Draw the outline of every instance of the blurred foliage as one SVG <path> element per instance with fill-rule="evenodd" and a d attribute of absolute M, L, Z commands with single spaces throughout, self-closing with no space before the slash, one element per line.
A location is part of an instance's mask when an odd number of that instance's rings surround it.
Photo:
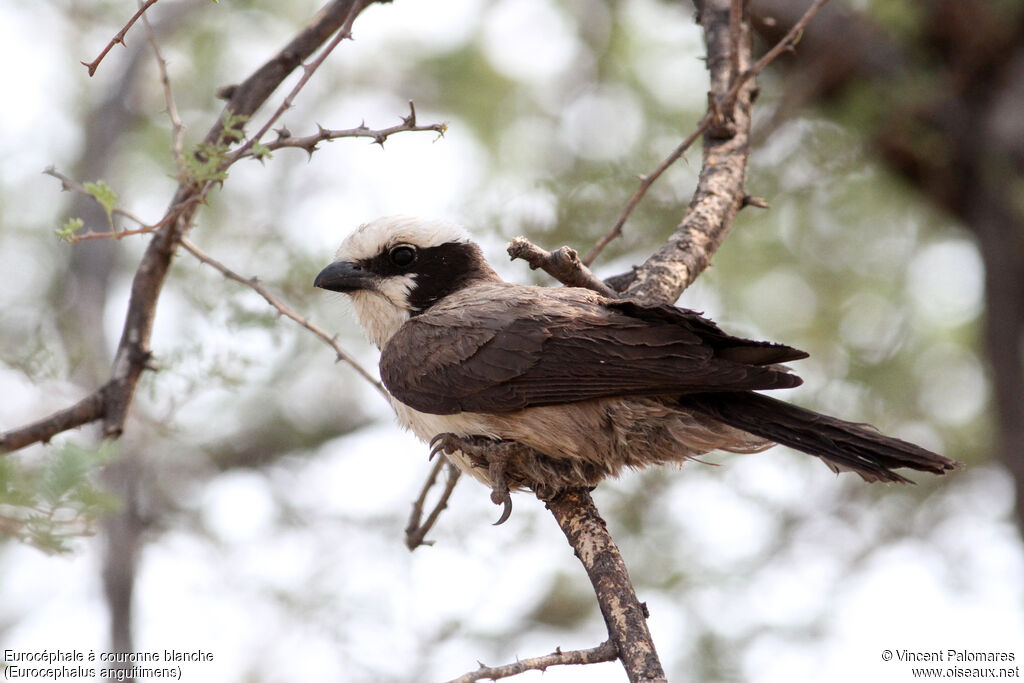
<path fill-rule="evenodd" d="M 485 658 L 497 661 L 536 654 L 579 637 L 586 648 L 602 638 L 600 616 L 586 600 L 585 580 L 542 512 L 522 503 L 505 531 L 492 532 L 485 489 L 465 480 L 437 532 L 438 546 L 406 557 L 399 535 L 410 499 L 427 449 L 338 454 L 331 441 L 371 421 L 390 421 L 385 404 L 323 345 L 269 309 L 260 298 L 181 254 L 160 305 L 153 350 L 161 371 L 146 375 L 137 399 L 132 441 L 154 469 L 152 503 L 164 529 L 192 533 L 190 552 L 212 559 L 222 590 L 278 628 L 258 644 L 251 680 L 271 680 L 270 660 L 293 661 L 295 641 L 313 622 L 344 670 L 366 681 L 452 676 Z M 611 227 L 637 183 L 697 125 L 706 99 L 699 30 L 688 6 L 656 0 L 466 0 L 452 5 L 450 18 L 407 1 L 371 7 L 282 121 L 294 132 L 394 121 L 414 99 L 421 119 L 449 121 L 450 133 L 440 142 L 397 136 L 384 150 L 350 140 L 324 145 L 311 159 L 284 149 L 262 165 L 243 160 L 199 214 L 192 241 L 244 276 L 254 276 L 340 337 L 368 368 L 377 361 L 338 301 L 309 286 L 340 237 L 358 223 L 388 212 L 429 211 L 463 220 L 479 235 L 507 278 L 545 280 L 502 258 L 501 242 L 521 233 L 550 248 L 566 243 L 584 252 Z M 857 136 L 878 94 L 865 90 L 863 102 L 785 122 L 754 150 L 748 180 L 751 193 L 769 199 L 771 210 L 746 209 L 708 271 L 680 302 L 709 314 L 733 333 L 779 340 L 812 353 L 797 369 L 807 382 L 796 401 L 920 441 L 985 471 L 990 435 L 987 379 L 977 349 L 981 268 L 964 233 L 875 166 Z M 709 459 L 719 464 L 629 474 L 597 491 L 642 596 L 651 603 L 656 637 L 670 670 L 701 681 L 752 680 L 757 651 L 782 639 L 808 652 L 827 637 L 833 601 L 850 572 L 910 538 L 967 573 L 972 565 L 942 531 L 955 515 L 996 527 L 1002 498 L 949 498 L 957 481 L 922 477 L 914 489 L 869 487 L 849 474 L 837 480 L 812 458 L 777 449 L 761 455 Z M 78 350 L 61 346 L 52 321 L 70 301 L 41 303 L 39 294 L 70 276 L 72 249 L 54 240 L 53 225 L 62 221 L 57 186 L 34 179 L 43 166 L 72 167 L 80 130 L 108 93 L 129 89 L 118 80 L 129 53 L 115 49 L 92 81 L 73 75 L 51 111 L 70 112 L 55 146 L 31 141 L 48 155 L 0 187 L 0 271 L 19 274 L 0 293 L 0 386 L 29 399 L 5 408 L 8 426 L 63 406 Z M 221 114 L 216 88 L 239 80 L 272 55 L 317 6 L 317 2 L 256 0 L 152 9 L 191 146 Z M 7 533 L 43 547 L 62 549 L 110 503 L 91 483 L 91 471 L 113 455 L 72 434 L 44 452 L 46 465 L 29 469 L 0 459 L 0 518 Z M 169 129 L 155 68 L 147 63 L 131 107 L 137 116 L 107 158 L 105 177 L 126 209 L 155 221 L 174 189 Z M 595 267 L 602 276 L 623 272 L 657 247 L 683 216 L 701 159 L 694 150 L 658 182 Z M 122 24 L 129 4 L 62 2 L 55 20 L 52 59 L 69 72 Z M 119 334 L 127 287 L 145 238 L 119 241 L 103 326 L 110 340 Z M 902 34 L 914 33 L 913 3 L 871 2 L 879 20 Z M 272 508 L 218 525 L 216 512 L 239 489 Z M 258 561 L 257 540 L 305 572 L 283 580 Z M 802 580 L 804 610 L 772 610 L 769 597 Z M 449 592 L 456 609 L 412 614 L 407 602 Z M 771 113 L 782 84 L 764 77 L 758 119 Z M 374 657 L 379 642 L 411 655 Z M 262 472 L 259 480 L 237 480 L 241 468 Z"/>
<path fill-rule="evenodd" d="M 117 509 L 117 499 L 104 492 L 94 480 L 98 471 L 113 458 L 115 448 L 108 443 L 97 449 L 88 449 L 68 444 L 51 450 L 42 462 L 25 462 L 14 456 L 0 459 L 0 526 L 5 534 L 47 552 L 69 552 L 76 538 L 94 533 L 97 519 Z"/>

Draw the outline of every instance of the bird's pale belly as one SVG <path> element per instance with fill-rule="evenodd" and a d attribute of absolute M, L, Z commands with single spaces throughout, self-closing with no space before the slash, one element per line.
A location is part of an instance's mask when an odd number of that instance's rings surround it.
<path fill-rule="evenodd" d="M 592 473 L 580 481 L 564 481 L 561 485 L 594 485 L 590 479 L 618 475 L 623 468 L 637 468 L 670 462 L 679 463 L 717 448 L 737 452 L 755 452 L 770 446 L 770 442 L 719 423 L 695 419 L 689 414 L 660 401 L 648 399 L 607 399 L 554 406 L 536 407 L 505 414 L 460 413 L 449 415 L 434 415 L 417 411 L 392 398 L 392 403 L 400 424 L 426 442 L 438 434 L 449 433 L 464 437 L 477 436 L 516 441 L 533 449 L 552 461 L 583 466 L 566 468 L 567 473 L 575 471 Z M 461 470 L 490 485 L 487 469 L 475 465 L 460 452 L 449 455 L 449 459 Z M 550 468 L 544 467 L 544 479 L 551 477 Z"/>

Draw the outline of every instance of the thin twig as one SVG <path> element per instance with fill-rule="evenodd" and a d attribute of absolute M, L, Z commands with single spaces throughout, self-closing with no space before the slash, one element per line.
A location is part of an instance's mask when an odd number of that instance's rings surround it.
<path fill-rule="evenodd" d="M 44 169 L 43 173 L 61 181 L 63 191 L 72 191 L 91 198 L 102 206 L 102 204 L 94 194 L 88 191 L 84 185 L 59 172 L 52 166 Z M 159 224 L 152 225 L 142 219 L 129 211 L 114 207 L 111 211 L 112 214 L 121 216 L 136 223 L 142 228 L 147 228 L 151 231 L 160 227 Z M 111 234 L 105 233 L 98 233 L 99 236 L 117 237 L 117 232 Z"/>
<path fill-rule="evenodd" d="M 433 466 L 425 482 L 417 499 L 413 502 L 411 514 L 405 530 L 406 537 L 405 542 L 410 551 L 422 545 L 426 546 L 433 545 L 433 541 L 425 540 L 426 535 L 433 527 L 442 512 L 446 508 L 451 495 L 461 475 L 461 471 L 451 464 L 442 453 Z M 425 522 L 421 523 L 424 508 L 429 491 L 433 488 L 442 468 L 447 469 L 447 478 L 441 494 L 428 516 Z"/>
<path fill-rule="evenodd" d="M 815 0 L 801 17 L 790 29 L 782 39 L 759 59 L 750 69 L 745 72 L 737 82 L 733 84 L 722 105 L 722 110 L 729 112 L 734 105 L 739 92 L 743 84 L 748 80 L 755 77 L 784 52 L 791 51 L 802 36 L 804 30 L 808 24 L 828 0 Z"/>
<path fill-rule="evenodd" d="M 773 61 L 797 42 L 807 24 L 828 0 L 816 0 L 801 18 L 774 47 L 765 54 L 750 68 L 731 81 L 731 86 L 720 103 L 709 97 L 709 108 L 702 118 L 693 132 L 649 174 L 640 176 L 640 184 L 629 200 L 612 227 L 583 258 L 583 263 L 588 266 L 592 264 L 608 244 L 620 236 L 623 228 L 630 215 L 646 194 L 652 184 L 689 149 L 698 138 L 723 116 L 723 112 L 732 112 L 739 93 L 746 82 L 755 77 Z"/>
<path fill-rule="evenodd" d="M 172 140 L 171 151 L 180 174 L 184 172 L 183 142 L 185 127 L 180 117 L 169 79 L 168 66 L 158 46 L 153 29 L 147 17 L 143 15 L 142 20 L 147 35 L 147 39 L 152 49 L 159 74 L 164 94 L 167 113 L 172 125 Z"/>
<path fill-rule="evenodd" d="M 166 214 L 160 221 L 150 224 L 132 212 L 116 207 L 111 208 L 111 214 L 121 216 L 138 224 L 140 228 L 97 232 L 91 229 L 87 232 L 70 236 L 69 241 L 72 245 L 82 241 L 97 239 L 112 239 L 119 240 L 123 237 L 153 233 L 176 220 L 186 210 L 205 199 L 205 193 L 188 198 L 170 208 Z M 60 180 L 64 191 L 71 191 L 89 197 L 94 201 L 102 205 L 98 198 L 82 184 L 75 181 L 51 166 L 42 172 Z"/>
<path fill-rule="evenodd" d="M 583 259 L 584 265 L 590 266 L 610 242 L 619 237 L 626 222 L 635 208 L 643 198 L 651 185 L 688 150 L 703 132 L 710 126 L 712 119 L 712 112 L 707 112 L 699 123 L 696 129 L 667 157 L 649 174 L 640 176 L 640 184 L 629 200 L 610 231 L 589 251 Z"/>
<path fill-rule="evenodd" d="M 544 671 L 551 666 L 568 665 L 583 665 L 614 661 L 619 656 L 615 644 L 609 640 L 593 648 L 583 650 L 563 651 L 559 648 L 549 655 L 520 660 L 507 665 L 491 667 L 486 666 L 481 663 L 478 669 L 451 680 L 447 683 L 471 683 L 482 680 L 497 680 L 517 675 L 531 670 Z"/>
<path fill-rule="evenodd" d="M 396 133 L 433 131 L 442 136 L 447 132 L 447 124 L 443 122 L 423 125 L 417 124 L 414 103 L 409 101 L 410 114 L 402 118 L 402 123 L 388 128 L 378 129 L 370 129 L 365 124 L 349 129 L 326 129 L 319 125 L 317 134 L 301 137 L 293 137 L 287 129 L 277 129 L 278 138 L 262 145 L 266 150 L 273 151 L 284 148 L 301 148 L 311 156 L 321 142 L 344 138 L 371 138 L 375 144 L 383 145 L 388 138 Z M 243 156 L 260 157 L 251 148 Z"/>
<path fill-rule="evenodd" d="M 273 294 L 255 278 L 245 278 L 204 252 L 188 239 L 182 236 L 179 244 L 201 262 L 211 266 L 227 278 L 250 288 L 256 292 L 281 314 L 297 323 L 318 337 L 335 351 L 338 361 L 345 362 L 355 370 L 387 399 L 387 392 L 378 380 L 371 375 L 350 355 L 338 344 L 337 340 L 307 318 L 300 315 Z"/>
<path fill-rule="evenodd" d="M 351 30 L 355 19 L 362 10 L 375 0 L 364 0 L 353 5 L 348 15 L 331 40 L 310 63 L 302 65 L 303 72 L 301 77 L 278 108 L 268 119 L 255 135 L 246 140 L 241 146 L 225 159 L 222 168 L 227 168 L 244 156 L 248 155 L 253 146 L 258 143 L 280 117 L 291 107 L 296 96 L 305 86 L 313 75 L 337 46 L 344 40 L 352 37 Z"/>
<path fill-rule="evenodd" d="M 132 16 L 124 26 L 108 43 L 97 57 L 91 62 L 79 62 L 87 67 L 89 77 L 93 76 L 99 65 L 111 49 L 117 44 L 124 45 L 124 37 L 137 20 L 153 5 L 158 1 L 156 0 L 146 0 L 136 13 Z"/>
<path fill-rule="evenodd" d="M 164 218 L 158 225 L 162 228 L 154 231 L 132 279 L 125 320 L 108 381 L 82 401 L 49 417 L 0 435 L 0 448 L 10 450 L 38 442 L 45 442 L 60 432 L 97 420 L 102 420 L 102 433 L 105 438 L 116 438 L 122 433 L 142 372 L 152 369 L 149 346 L 159 298 L 179 242 L 191 226 L 199 206 L 219 180 L 210 180 L 200 184 L 189 178 L 181 178 Z M 356 14 L 377 0 L 330 0 L 283 49 L 234 87 L 226 111 L 208 131 L 204 140 L 212 144 L 224 137 L 225 121 L 232 116 L 250 117 L 290 73 L 342 27 L 350 26 Z"/>

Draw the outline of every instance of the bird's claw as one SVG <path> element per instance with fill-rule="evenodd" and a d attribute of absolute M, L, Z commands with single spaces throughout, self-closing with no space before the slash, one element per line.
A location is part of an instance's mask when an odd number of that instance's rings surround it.
<path fill-rule="evenodd" d="M 487 463 L 488 475 L 492 485 L 491 499 L 495 504 L 503 506 L 502 513 L 494 525 L 501 525 L 509 519 L 512 512 L 511 495 L 505 472 L 506 460 L 511 457 L 516 446 L 511 442 L 496 441 L 482 437 L 461 437 L 451 433 L 439 433 L 429 440 L 428 444 L 431 449 L 429 459 L 432 460 L 439 453 L 450 453 L 460 450 L 468 454 L 472 454 Z"/>
<path fill-rule="evenodd" d="M 512 501 L 508 490 L 506 489 L 503 493 L 503 499 L 496 500 L 497 494 L 499 492 L 492 492 L 491 497 L 493 503 L 503 505 L 503 510 L 498 520 L 492 524 L 495 526 L 502 525 L 510 518 L 512 511 Z"/>
<path fill-rule="evenodd" d="M 507 483 L 505 470 L 507 458 L 509 457 L 509 447 L 507 443 L 496 447 L 494 452 L 490 455 L 488 466 L 488 474 L 491 481 L 492 491 L 490 496 L 493 503 L 503 505 L 503 511 L 497 522 L 493 523 L 495 526 L 503 524 L 510 517 L 512 510 L 512 505 L 510 491 Z"/>
<path fill-rule="evenodd" d="M 447 448 L 449 439 L 452 435 L 448 433 L 439 433 L 430 440 L 428 444 L 431 448 L 428 458 L 428 461 L 432 461 L 440 452 L 448 452 Z"/>

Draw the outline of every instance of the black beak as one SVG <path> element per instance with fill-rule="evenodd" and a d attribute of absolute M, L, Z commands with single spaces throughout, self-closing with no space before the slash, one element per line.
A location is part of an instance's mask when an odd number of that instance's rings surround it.
<path fill-rule="evenodd" d="M 359 290 L 373 289 L 376 280 L 375 276 L 358 265 L 343 261 L 336 261 L 324 268 L 317 276 L 314 282 L 314 287 L 340 292 L 351 292 Z"/>

